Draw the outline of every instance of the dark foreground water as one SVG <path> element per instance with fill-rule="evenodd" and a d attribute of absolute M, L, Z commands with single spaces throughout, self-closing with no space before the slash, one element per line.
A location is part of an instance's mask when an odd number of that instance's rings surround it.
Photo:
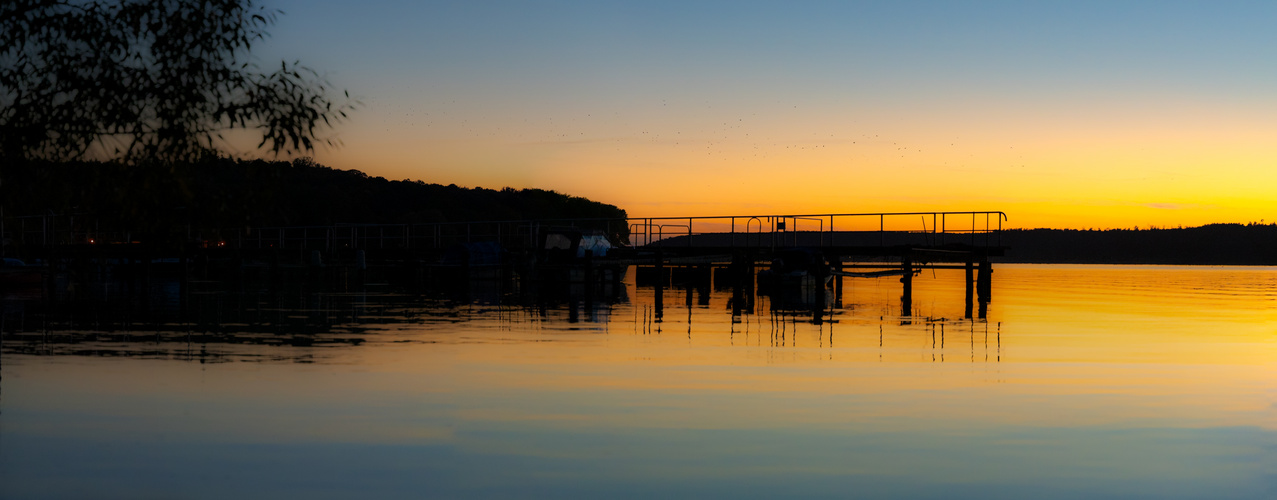
<path fill-rule="evenodd" d="M 452 295 L 410 294 L 376 286 L 344 293 L 225 291 L 210 283 L 183 298 L 160 285 L 142 296 L 101 288 L 93 298 L 107 307 L 41 304 L 19 293 L 4 301 L 0 391 L 0 498 L 821 498 L 1277 498 L 1277 268 L 1001 266 L 996 269 L 987 319 L 966 319 L 960 272 L 926 272 L 916 280 L 909 316 L 903 316 L 896 279 L 846 279 L 841 297 L 798 289 L 774 298 L 699 281 L 662 290 L 635 286 L 633 271 L 623 288 L 585 295 L 580 289 L 541 294 L 479 281 Z"/>

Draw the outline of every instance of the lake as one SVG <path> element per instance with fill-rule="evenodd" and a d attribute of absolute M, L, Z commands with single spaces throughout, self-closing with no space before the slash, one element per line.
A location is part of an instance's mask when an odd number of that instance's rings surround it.
<path fill-rule="evenodd" d="M 195 284 L 183 295 L 176 283 L 153 283 L 142 292 L 105 285 L 53 302 L 13 293 L 4 302 L 0 390 L 0 498 L 777 498 L 1277 498 L 1277 267 L 996 265 L 986 317 L 966 318 L 962 271 L 926 270 L 913 281 L 912 303 L 904 310 L 897 278 L 844 278 L 841 293 L 801 287 L 763 296 L 701 276 L 660 288 L 638 285 L 632 268 L 621 286 L 603 290 L 540 290 L 477 280 L 444 294 L 372 285 L 336 293 Z"/>

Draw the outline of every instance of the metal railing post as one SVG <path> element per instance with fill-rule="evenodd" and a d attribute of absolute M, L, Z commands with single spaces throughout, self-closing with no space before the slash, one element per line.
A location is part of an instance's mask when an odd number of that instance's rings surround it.
<path fill-rule="evenodd" d="M 972 217 L 970 230 L 971 236 L 970 243 L 973 248 L 975 246 L 976 236 L 978 232 L 978 227 L 976 223 L 976 213 L 972 212 Z"/>

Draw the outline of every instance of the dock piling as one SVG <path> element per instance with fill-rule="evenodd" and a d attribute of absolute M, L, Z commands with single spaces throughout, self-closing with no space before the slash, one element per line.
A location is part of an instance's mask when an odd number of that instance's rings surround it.
<path fill-rule="evenodd" d="M 975 283 L 974 276 L 974 260 L 968 259 L 965 264 L 964 272 L 965 274 L 965 319 L 972 319 L 974 287 Z"/>
<path fill-rule="evenodd" d="M 901 316 L 911 316 L 912 302 L 912 292 L 913 264 L 910 258 L 906 256 L 902 258 L 901 269 L 903 274 L 900 279 L 902 286 L 902 295 L 901 299 L 902 307 Z"/>
<path fill-rule="evenodd" d="M 979 301 L 983 304 L 987 303 L 991 301 L 991 275 L 993 271 L 990 263 L 987 258 L 980 261 L 978 272 L 976 288 Z"/>

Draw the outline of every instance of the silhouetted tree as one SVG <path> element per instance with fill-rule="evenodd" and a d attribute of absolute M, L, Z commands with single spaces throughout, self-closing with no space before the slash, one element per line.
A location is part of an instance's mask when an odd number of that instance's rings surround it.
<path fill-rule="evenodd" d="M 129 165 L 118 162 L 79 161 L 59 162 L 29 162 L 26 168 L 13 169 L 4 182 L 19 187 L 0 196 L 0 208 L 13 215 L 75 213 L 74 223 L 101 232 L 129 233 L 134 240 L 160 244 L 178 244 L 197 234 L 238 234 L 245 229 L 275 226 L 307 226 L 345 224 L 410 224 L 471 221 L 541 220 L 547 224 L 566 224 L 562 219 L 571 219 L 576 227 L 606 230 L 609 236 L 627 237 L 626 212 L 615 206 L 542 189 L 500 189 L 469 188 L 371 176 L 356 170 L 333 169 L 304 157 L 289 162 L 208 157 L 195 163 Z"/>
<path fill-rule="evenodd" d="M 318 142 L 333 142 L 319 136 L 354 105 L 347 94 L 342 102 L 329 96 L 329 84 L 313 70 L 296 63 L 283 62 L 270 72 L 251 63 L 248 52 L 282 13 L 248 0 L 123 0 L 119 1 L 7 0 L 0 2 L 0 158 L 62 160 L 96 157 L 134 163 L 145 160 L 176 161 L 192 160 L 215 150 L 228 129 L 254 129 L 262 132 L 260 146 L 275 153 L 311 151 Z"/>

